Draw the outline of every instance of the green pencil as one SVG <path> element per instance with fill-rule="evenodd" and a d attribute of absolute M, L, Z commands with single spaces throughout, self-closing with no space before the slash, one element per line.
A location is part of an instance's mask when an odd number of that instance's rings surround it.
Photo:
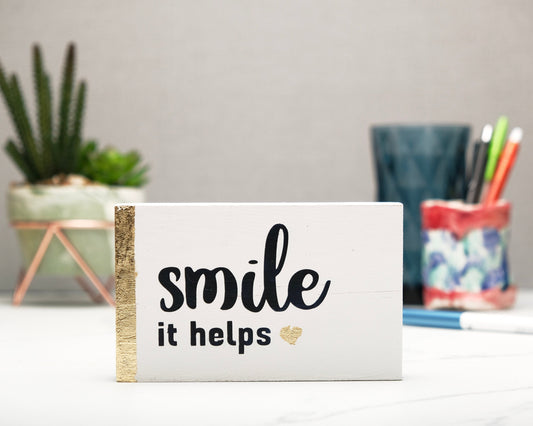
<path fill-rule="evenodd" d="M 502 115 L 497 122 L 491 142 L 489 146 L 489 150 L 486 165 L 484 178 L 485 182 L 491 182 L 501 153 L 504 146 L 507 133 L 508 125 L 508 118 Z"/>

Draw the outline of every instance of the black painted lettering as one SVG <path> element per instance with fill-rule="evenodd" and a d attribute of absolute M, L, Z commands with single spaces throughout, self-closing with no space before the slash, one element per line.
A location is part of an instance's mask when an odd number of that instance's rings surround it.
<path fill-rule="evenodd" d="M 259 338 L 257 339 L 257 343 L 262 346 L 265 346 L 270 344 L 271 340 L 270 334 L 271 330 L 268 328 L 264 327 L 257 329 L 257 335 Z"/>
<path fill-rule="evenodd" d="M 223 334 L 223 330 L 219 328 L 211 328 L 209 332 L 209 341 L 211 345 L 215 346 L 219 346 L 223 344 L 224 343 Z"/>
<path fill-rule="evenodd" d="M 272 226 L 266 238 L 264 249 L 263 282 L 262 292 L 258 291 L 259 299 L 257 304 L 254 299 L 254 288 L 256 284 L 256 274 L 253 270 L 243 274 L 240 297 L 244 308 L 251 312 L 260 312 L 267 303 L 274 312 L 284 312 L 291 304 L 298 309 L 309 310 L 317 307 L 323 302 L 328 293 L 331 281 L 326 281 L 322 290 L 313 304 L 304 302 L 303 292 L 315 289 L 319 282 L 319 274 L 311 269 L 303 269 L 293 274 L 287 286 L 287 297 L 281 305 L 278 299 L 277 288 L 277 277 L 282 272 L 288 252 L 289 232 L 286 226 L 282 224 Z M 219 287 L 219 280 L 223 279 L 224 298 L 220 310 L 230 310 L 235 304 L 239 295 L 237 281 L 231 270 L 225 267 L 217 267 L 213 269 L 201 268 L 195 270 L 188 266 L 184 270 L 184 293 L 178 288 L 177 283 L 180 278 L 180 270 L 176 267 L 167 267 L 162 269 L 159 274 L 159 281 L 172 297 L 171 304 L 163 297 L 160 301 L 161 309 L 166 312 L 173 312 L 179 309 L 185 302 L 190 309 L 196 309 L 198 302 L 198 288 L 201 281 L 203 282 L 202 302 L 210 304 L 215 301 Z M 233 332 L 232 324 L 228 321 L 228 344 L 237 345 Z M 258 264 L 257 260 L 253 259 L 247 262 L 252 265 Z M 309 276 L 311 282 L 304 286 L 304 282 Z M 278 255 L 278 246 L 282 247 Z"/>
<path fill-rule="evenodd" d="M 160 301 L 160 306 L 163 311 L 168 312 L 173 312 L 179 309 L 182 305 L 184 301 L 184 297 L 181 291 L 175 283 L 176 282 L 179 280 L 181 274 L 179 269 L 175 267 L 166 267 L 161 270 L 158 276 L 159 281 L 162 286 L 167 290 L 168 290 L 172 297 L 172 302 L 169 307 L 162 297 Z M 175 276 L 175 282 L 171 280 L 171 275 Z"/>
<path fill-rule="evenodd" d="M 227 324 L 227 328 L 228 332 L 227 341 L 229 345 L 235 346 L 236 344 L 236 342 L 233 337 L 233 325 L 232 321 L 228 321 Z"/>
<path fill-rule="evenodd" d="M 322 303 L 326 296 L 330 286 L 330 281 L 327 281 L 318 299 L 312 305 L 308 305 L 304 302 L 302 294 L 305 291 L 311 290 L 316 287 L 319 279 L 319 274 L 315 271 L 308 269 L 304 269 L 295 273 L 291 278 L 289 282 L 288 293 L 289 291 L 289 298 L 294 306 L 300 309 L 307 310 L 312 309 L 318 306 Z M 306 276 L 310 276 L 312 279 L 311 283 L 306 287 L 304 287 L 303 282 Z"/>
<path fill-rule="evenodd" d="M 164 324 L 163 322 L 159 322 L 158 325 L 158 345 L 160 346 L 164 346 L 165 337 L 164 334 L 164 327 L 163 329 Z"/>
<path fill-rule="evenodd" d="M 191 321 L 190 326 L 191 346 L 196 346 L 197 344 L 197 334 L 199 335 L 200 345 L 201 346 L 205 346 L 206 336 L 205 331 L 204 329 L 200 327 L 196 327 L 196 321 Z"/>
<path fill-rule="evenodd" d="M 247 346 L 251 345 L 253 341 L 253 330 L 250 328 L 239 328 L 239 354 L 244 354 L 244 347 Z"/>
<path fill-rule="evenodd" d="M 245 308 L 252 312 L 257 312 L 261 311 L 266 301 L 272 309 L 277 312 L 286 310 L 290 303 L 288 298 L 282 306 L 279 305 L 276 286 L 276 277 L 281 271 L 283 267 L 287 253 L 289 236 L 287 228 L 281 224 L 276 224 L 270 230 L 266 238 L 264 254 L 264 272 L 263 276 L 264 280 L 263 293 L 257 306 L 253 299 L 254 282 L 255 274 L 251 272 L 246 273 L 243 278 L 241 296 L 242 302 Z M 277 248 L 281 232 L 282 248 L 278 263 L 277 254 Z"/>
<path fill-rule="evenodd" d="M 173 346 L 177 346 L 177 342 L 175 337 L 177 330 L 174 326 L 173 324 L 168 324 L 167 332 L 168 334 L 168 340 L 170 345 Z"/>
<path fill-rule="evenodd" d="M 187 307 L 195 309 L 197 305 L 197 290 L 199 281 L 203 276 L 204 282 L 203 300 L 207 303 L 211 303 L 215 300 L 217 292 L 217 275 L 220 271 L 224 278 L 224 300 L 221 309 L 227 310 L 233 307 L 237 299 L 238 293 L 238 289 L 236 280 L 232 272 L 228 269 L 224 267 L 218 267 L 211 270 L 203 268 L 198 269 L 196 271 L 189 267 L 185 267 L 185 282 Z"/>

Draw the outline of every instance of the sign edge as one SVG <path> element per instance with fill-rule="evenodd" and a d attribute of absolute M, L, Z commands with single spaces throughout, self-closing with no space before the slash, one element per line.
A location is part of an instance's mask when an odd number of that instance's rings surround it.
<path fill-rule="evenodd" d="M 135 255 L 135 206 L 131 205 L 115 206 L 115 271 L 116 293 L 116 382 L 136 382 L 137 362 L 136 327 L 136 298 L 135 294 L 136 288 Z"/>

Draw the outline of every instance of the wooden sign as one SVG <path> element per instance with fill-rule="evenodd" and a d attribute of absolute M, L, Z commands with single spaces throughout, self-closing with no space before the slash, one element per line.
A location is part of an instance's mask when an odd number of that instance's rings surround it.
<path fill-rule="evenodd" d="M 401 379 L 402 305 L 402 205 L 397 203 L 258 203 L 254 204 L 152 204 L 118 205 L 116 211 L 117 381 L 345 380 Z"/>

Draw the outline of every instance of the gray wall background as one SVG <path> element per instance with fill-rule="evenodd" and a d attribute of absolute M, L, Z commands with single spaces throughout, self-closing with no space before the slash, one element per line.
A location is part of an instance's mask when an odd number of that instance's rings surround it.
<path fill-rule="evenodd" d="M 57 88 L 65 45 L 70 41 L 78 43 L 79 75 L 90 82 L 85 135 L 124 149 L 139 149 L 152 167 L 148 189 L 149 201 L 368 201 L 374 198 L 375 189 L 368 131 L 370 124 L 394 122 L 450 122 L 471 123 L 476 136 L 486 122 L 495 122 L 499 114 L 508 114 L 512 125 L 523 126 L 526 139 L 505 196 L 514 203 L 511 264 L 517 284 L 532 287 L 530 254 L 533 241 L 530 213 L 532 208 L 533 152 L 530 136 L 533 132 L 533 3 L 526 1 L 328 1 L 310 0 L 248 1 L 134 1 L 0 0 L 0 59 L 6 69 L 19 71 L 28 97 L 31 89 L 30 47 L 35 40 L 43 45 L 47 67 L 53 70 Z M 12 289 L 18 273 L 19 256 L 15 236 L 6 219 L 5 197 L 0 197 L 0 289 Z M 22 178 L 3 152 L 0 156 L 0 187 Z M 0 110 L 0 140 L 2 144 L 13 131 L 2 103 Z"/>

